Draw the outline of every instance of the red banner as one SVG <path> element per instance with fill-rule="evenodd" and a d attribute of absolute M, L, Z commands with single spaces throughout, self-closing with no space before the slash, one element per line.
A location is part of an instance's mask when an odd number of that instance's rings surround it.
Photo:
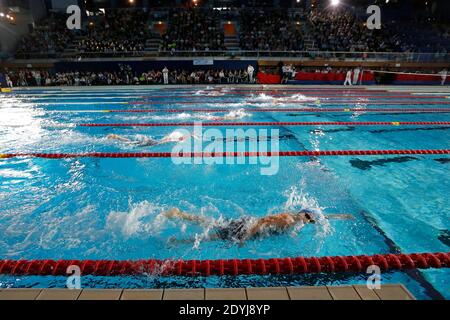
<path fill-rule="evenodd" d="M 431 75 L 409 74 L 396 74 L 395 81 L 418 82 L 435 82 L 440 83 L 441 79 L 441 75 L 437 75 L 435 76 Z"/>
<path fill-rule="evenodd" d="M 279 84 L 281 81 L 280 75 L 268 74 L 261 72 L 259 72 L 257 76 L 259 84 Z"/>

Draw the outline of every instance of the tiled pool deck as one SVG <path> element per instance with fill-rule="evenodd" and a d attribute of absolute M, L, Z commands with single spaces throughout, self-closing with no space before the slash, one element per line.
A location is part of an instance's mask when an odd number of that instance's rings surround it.
<path fill-rule="evenodd" d="M 244 288 L 190 289 L 142 289 L 138 290 L 124 289 L 85 289 L 79 290 L 57 289 L 0 289 L 0 300 L 242 300 L 363 300 L 415 300 L 414 296 L 401 284 L 387 284 L 381 286 L 380 290 L 370 290 L 365 285 L 342 286 L 293 287 Z"/>

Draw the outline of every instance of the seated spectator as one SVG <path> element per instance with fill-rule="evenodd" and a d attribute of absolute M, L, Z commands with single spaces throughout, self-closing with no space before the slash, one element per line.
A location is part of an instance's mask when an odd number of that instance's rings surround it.
<path fill-rule="evenodd" d="M 60 72 L 51 74 L 47 71 L 35 70 L 21 70 L 17 72 L 9 71 L 5 73 L 11 80 L 12 85 L 18 87 L 41 86 L 85 86 L 108 85 L 141 85 L 164 84 L 163 72 L 156 70 L 152 70 L 138 74 L 134 72 L 127 66 L 120 66 L 120 72 L 110 72 L 106 71 L 102 72 Z M 248 73 L 244 70 L 219 70 L 210 69 L 208 70 L 194 70 L 190 72 L 183 70 L 173 70 L 168 73 L 168 83 L 173 84 L 209 84 L 232 83 L 249 83 Z"/>
<path fill-rule="evenodd" d="M 219 17 L 216 10 L 206 11 L 199 9 L 175 9 L 171 11 L 169 27 L 166 33 L 163 37 L 163 41 L 161 51 L 195 51 L 224 50 L 224 37 L 223 32 L 220 28 Z"/>
<path fill-rule="evenodd" d="M 269 11 L 261 9 L 256 12 L 253 10 L 242 10 L 240 17 L 240 24 L 241 28 L 240 37 L 240 46 L 242 50 L 255 51 L 300 51 L 304 49 L 302 33 L 289 18 L 286 11 L 274 10 Z"/>
<path fill-rule="evenodd" d="M 66 24 L 66 15 L 54 13 L 52 15 L 42 21 L 35 27 L 31 33 L 22 38 L 18 45 L 16 52 L 16 55 L 20 57 L 28 57 L 31 55 L 42 55 L 55 54 L 63 52 L 68 44 L 71 43 L 74 37 L 75 33 L 67 29 Z"/>

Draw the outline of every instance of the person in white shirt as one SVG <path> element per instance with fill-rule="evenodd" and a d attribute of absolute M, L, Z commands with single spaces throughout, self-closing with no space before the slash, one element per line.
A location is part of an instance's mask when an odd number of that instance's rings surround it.
<path fill-rule="evenodd" d="M 7 74 L 6 76 L 6 82 L 8 87 L 11 88 L 13 87 L 13 84 L 11 80 Z"/>
<path fill-rule="evenodd" d="M 287 83 L 288 79 L 289 71 L 289 67 L 287 65 L 283 65 L 282 68 L 282 77 L 281 81 L 282 85 L 283 83 Z"/>
<path fill-rule="evenodd" d="M 169 69 L 168 71 L 167 67 L 163 67 L 165 68 L 162 70 L 164 82 L 165 85 L 167 85 L 169 81 L 168 82 L 168 77 Z"/>
<path fill-rule="evenodd" d="M 354 69 L 353 78 L 353 85 L 358 85 L 360 73 L 360 71 L 359 67 L 358 67 Z"/>
<path fill-rule="evenodd" d="M 249 82 L 252 83 L 253 83 L 253 79 L 254 67 L 251 65 L 249 65 L 247 69 L 247 71 L 249 78 Z"/>
<path fill-rule="evenodd" d="M 444 69 L 440 72 L 441 76 L 441 84 L 442 86 L 445 85 L 447 74 L 447 69 Z"/>
<path fill-rule="evenodd" d="M 296 73 L 296 69 L 293 65 L 291 68 L 291 78 L 294 79 L 295 79 L 296 74 L 297 72 Z"/>
<path fill-rule="evenodd" d="M 352 71 L 350 70 L 348 70 L 346 74 L 346 78 L 344 83 L 344 87 L 345 86 L 349 85 L 352 86 Z"/>

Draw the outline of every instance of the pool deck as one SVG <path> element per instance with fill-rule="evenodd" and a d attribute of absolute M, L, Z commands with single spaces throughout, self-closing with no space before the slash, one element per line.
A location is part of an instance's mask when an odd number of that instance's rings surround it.
<path fill-rule="evenodd" d="M 59 289 L 0 289 L 0 300 L 233 300 L 237 301 L 256 300 L 415 300 L 414 296 L 401 284 L 385 284 L 378 290 L 370 290 L 364 285 L 300 287 L 277 287 L 255 288 L 218 288 L 196 289 L 83 289 L 79 290 Z"/>

